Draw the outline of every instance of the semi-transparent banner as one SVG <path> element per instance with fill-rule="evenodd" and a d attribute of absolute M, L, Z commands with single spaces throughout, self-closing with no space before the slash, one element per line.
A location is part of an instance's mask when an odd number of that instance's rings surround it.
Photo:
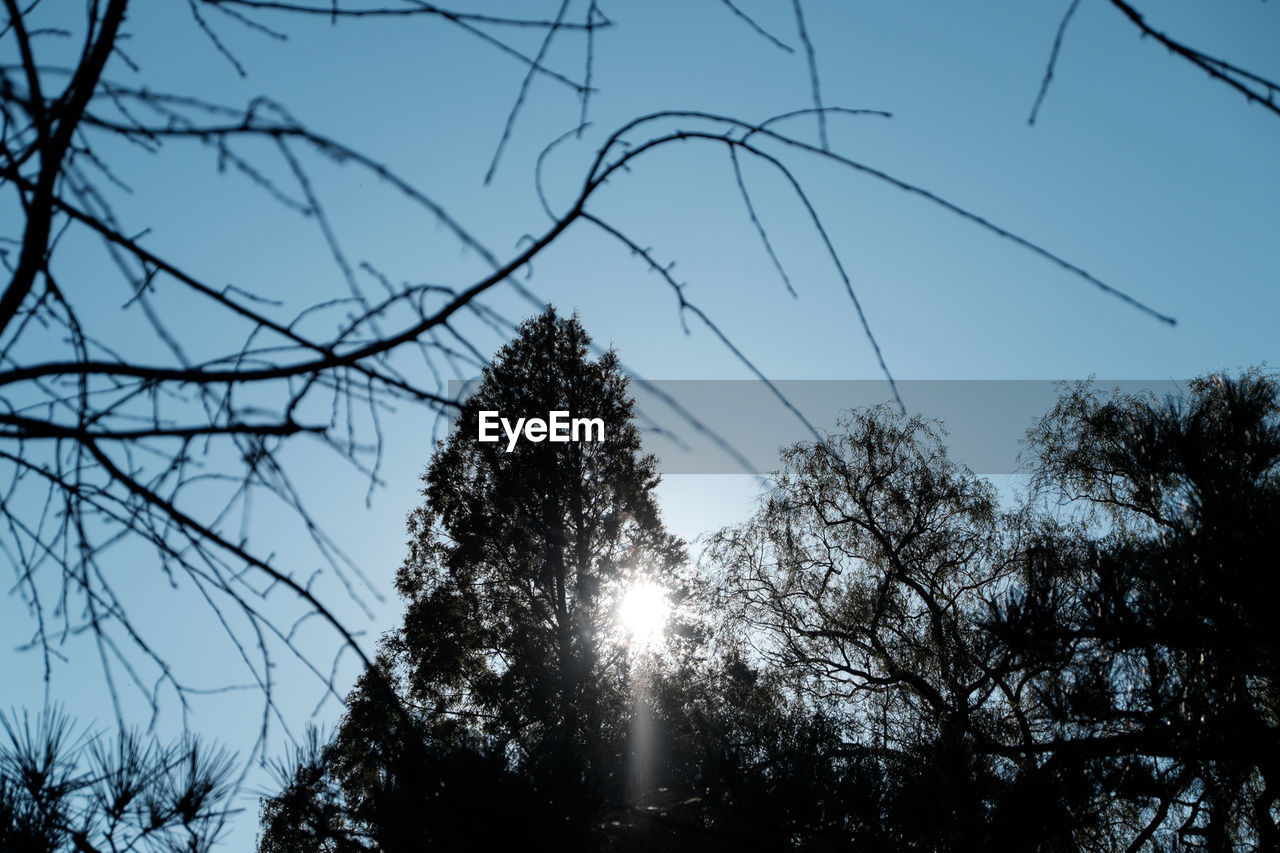
<path fill-rule="evenodd" d="M 896 407 L 890 387 L 885 380 L 774 380 L 771 385 L 755 380 L 631 380 L 645 449 L 656 456 L 665 474 L 722 474 L 767 473 L 777 469 L 780 448 L 834 431 L 840 411 L 887 403 Z M 1028 427 L 1051 409 L 1065 388 L 1077 380 L 907 380 L 896 383 L 907 412 L 940 422 L 946 430 L 950 456 L 980 474 L 1010 474 L 1019 471 L 1019 456 Z M 1151 396 L 1156 402 L 1183 396 L 1188 384 L 1181 380 L 1091 380 L 1092 385 L 1100 391 Z M 479 380 L 451 380 L 449 395 L 461 400 Z M 511 413 L 513 418 L 537 415 L 546 418 L 546 413 Z"/>

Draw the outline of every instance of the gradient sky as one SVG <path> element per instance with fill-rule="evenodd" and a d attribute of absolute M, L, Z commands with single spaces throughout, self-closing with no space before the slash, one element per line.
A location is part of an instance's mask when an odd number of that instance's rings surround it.
<path fill-rule="evenodd" d="M 1033 127 L 1027 121 L 1066 3 L 808 2 L 805 8 L 825 105 L 889 111 L 893 118 L 831 116 L 827 126 L 831 150 L 921 187 L 1048 249 L 1178 321 L 1168 327 L 1029 252 L 923 199 L 812 155 L 786 155 L 841 256 L 890 369 L 901 379 L 1179 378 L 1280 360 L 1275 324 L 1280 314 L 1280 121 L 1145 38 L 1106 1 L 1083 0 L 1067 31 L 1051 87 Z M 427 191 L 500 258 L 549 225 L 534 188 L 537 154 L 579 121 L 575 93 L 547 78 L 535 78 L 492 182 L 482 181 L 525 73 L 520 64 L 443 20 L 288 20 L 264 13 L 254 19 L 290 31 L 283 43 L 213 14 L 209 19 L 249 74 L 242 79 L 194 23 L 184 3 L 137 3 L 126 26 L 135 74 L 114 59 L 108 74 L 242 106 L 264 93 L 312 126 L 396 169 Z M 763 163 L 743 163 L 753 200 L 798 293 L 789 296 L 751 226 L 724 147 L 690 141 L 656 151 L 604 188 L 591 207 L 670 263 L 690 299 L 710 316 L 766 376 L 779 379 L 878 378 L 881 373 L 845 289 L 794 193 Z M 794 52 L 771 45 L 717 0 L 602 3 L 615 26 L 597 34 L 590 127 L 547 156 L 544 187 L 555 210 L 570 201 L 599 143 L 624 121 L 658 109 L 704 110 L 752 121 L 812 105 L 808 71 L 790 2 L 736 1 Z M 346 292 L 315 224 L 278 207 L 237 174 L 218 174 L 215 153 L 195 145 L 152 157 L 122 148 L 107 152 L 135 192 L 118 200 L 123 219 L 150 232 L 145 245 L 206 276 L 300 306 Z M 535 262 L 525 287 L 562 309 L 579 311 L 588 330 L 640 376 L 657 379 L 733 379 L 752 373 L 692 316 L 684 334 L 672 290 L 624 248 L 582 222 Z M 391 586 L 435 423 L 430 412 L 406 409 L 386 418 L 385 484 L 365 503 L 367 481 L 322 447 L 301 444 L 284 452 L 316 517 L 367 573 L 371 618 L 349 603 L 342 585 L 322 576 L 316 587 L 371 647 L 400 616 Z M 484 268 L 437 224 L 355 169 L 317 164 L 314 180 L 350 258 L 370 261 L 393 280 L 465 285 Z M 1279 77 L 1280 6 L 1264 2 L 1145 2 L 1152 26 L 1272 79 Z M 139 548 L 133 571 L 143 621 L 167 638 L 178 664 L 208 671 L 210 682 L 242 680 L 229 650 L 202 640 L 208 618 L 194 594 L 151 583 L 156 574 Z M 689 539 L 745 516 L 757 487 L 748 476 L 669 476 L 659 489 L 669 526 Z M 112 720 L 92 644 L 71 639 L 51 692 L 84 720 Z M 252 744 L 262 709 L 249 692 L 213 696 L 190 710 L 189 725 L 242 751 Z M 297 531 L 265 509 L 252 541 L 302 578 L 316 566 L 313 554 L 293 554 Z M 297 732 L 324 694 L 315 677 L 281 660 L 282 714 Z M 43 684 L 34 654 L 5 656 L 9 705 L 39 704 Z M 29 622 L 16 595 L 0 602 L 0 635 L 12 649 L 28 636 Z M 583 42 L 568 36 L 551 46 L 546 63 L 576 80 L 582 76 Z M 248 848 L 256 825 L 257 802 L 248 796 L 226 849 Z M 473 10 L 554 16 L 558 2 L 471 3 Z M 512 289 L 498 288 L 485 302 L 515 321 L 534 309 Z M 79 34 L 83 3 L 48 1 L 40 12 Z M 326 665 L 335 646 L 332 633 L 313 622 L 300 630 Z M 87 246 L 64 274 L 90 278 L 100 256 Z M 479 325 L 462 327 L 480 350 L 491 353 L 503 339 Z M 807 116 L 777 128 L 816 144 L 817 123 Z M 212 326 L 189 339 L 193 351 L 227 345 Z M 538 50 L 537 32 L 493 31 L 531 53 Z M 118 313 L 128 293 L 117 289 L 87 296 Z M 332 725 L 340 709 L 331 699 L 314 719 Z M 168 707 L 157 727 L 173 731 L 181 716 Z M 346 684 L 357 672 L 349 655 L 337 670 Z M 271 750 L 282 748 L 279 721 L 272 722 Z"/>

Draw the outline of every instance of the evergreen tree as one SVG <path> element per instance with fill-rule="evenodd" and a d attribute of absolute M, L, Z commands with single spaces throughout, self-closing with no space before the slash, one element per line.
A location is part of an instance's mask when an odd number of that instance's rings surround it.
<path fill-rule="evenodd" d="M 397 590 L 407 603 L 403 625 L 383 638 L 376 671 L 367 672 L 349 698 L 349 711 L 326 755 L 325 771 L 342 792 L 311 782 L 318 797 L 345 798 L 349 830 L 387 849 L 418 849 L 423 842 L 470 839 L 508 832 L 520 838 L 538 826 L 565 839 L 591 825 L 592 817 L 624 803 L 633 697 L 629 682 L 633 659 L 614 617 L 618 600 L 628 586 L 644 577 L 663 584 L 676 601 L 689 591 L 676 576 L 685 559 L 682 543 L 664 529 L 652 491 L 658 483 L 654 458 L 642 453 L 626 379 L 613 352 L 591 359 L 588 336 L 576 317 L 563 318 L 551 308 L 521 326 L 515 339 L 495 356 L 448 438 L 437 447 L 424 479 L 425 503 L 409 516 L 409 553 L 396 577 Z M 480 412 L 497 412 L 503 419 L 546 418 L 554 410 L 604 421 L 603 440 L 479 442 Z M 280 798 L 266 805 L 265 821 L 282 810 Z M 493 821 L 493 799 L 501 797 L 503 820 Z M 287 820 L 263 842 L 284 836 Z"/>

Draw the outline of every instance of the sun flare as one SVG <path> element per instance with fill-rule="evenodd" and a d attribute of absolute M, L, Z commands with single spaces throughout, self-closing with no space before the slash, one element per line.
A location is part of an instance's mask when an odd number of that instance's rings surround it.
<path fill-rule="evenodd" d="M 666 592 L 661 586 L 649 581 L 639 581 L 626 590 L 619 605 L 618 612 L 621 624 L 629 635 L 631 644 L 636 647 L 643 648 L 654 644 L 661 636 L 667 622 L 669 607 Z"/>

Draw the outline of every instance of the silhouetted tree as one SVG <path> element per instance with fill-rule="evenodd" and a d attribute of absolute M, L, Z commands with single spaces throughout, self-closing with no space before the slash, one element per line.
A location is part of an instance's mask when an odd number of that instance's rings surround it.
<path fill-rule="evenodd" d="M 329 776 L 339 781 L 349 817 L 384 849 L 417 849 L 424 842 L 525 834 L 535 825 L 557 836 L 583 831 L 604 810 L 626 805 L 633 654 L 616 622 L 615 609 L 625 587 L 646 577 L 663 583 L 676 603 L 691 591 L 677 571 L 685 560 L 682 545 L 662 527 L 652 490 L 658 483 L 653 457 L 642 454 L 625 377 L 611 351 L 592 361 L 582 325 L 550 310 L 521 326 L 517 338 L 497 354 L 424 476 L 426 502 L 409 516 L 409 555 L 397 575 L 397 588 L 407 604 L 403 627 L 383 637 L 377 671 L 366 675 L 348 699 L 349 711 L 326 755 Z M 553 411 L 602 420 L 603 441 L 478 442 L 479 413 L 495 412 L 508 419 L 546 417 Z M 494 797 L 504 803 L 501 822 L 487 816 Z M 294 782 L 299 786 L 310 765 L 303 761 Z"/>
<path fill-rule="evenodd" d="M 263 812 L 300 814 L 287 829 L 326 825 L 314 815 L 344 810 L 345 830 L 390 848 L 430 840 L 458 844 L 529 830 L 602 849 L 1099 850 L 1272 848 L 1276 833 L 1277 713 L 1274 548 L 1280 513 L 1278 383 L 1256 370 L 1238 379 L 1211 377 L 1193 382 L 1186 402 L 1165 404 L 1074 389 L 1031 432 L 1034 485 L 1029 502 L 1002 509 L 991 486 L 948 459 L 938 428 L 885 407 L 850 414 L 828 440 L 793 446 L 756 516 L 713 537 L 707 564 L 718 572 L 718 597 L 698 597 L 717 634 L 690 625 L 684 650 L 646 674 L 643 709 L 654 730 L 646 809 L 628 808 L 626 727 L 638 719 L 631 659 L 611 637 L 602 603 L 622 580 L 620 559 L 574 564 L 582 528 L 571 507 L 585 468 L 569 445 L 528 444 L 519 456 L 469 439 L 468 419 L 438 451 L 427 479 L 428 504 L 411 518 L 412 552 L 398 580 L 410 607 L 403 629 L 384 639 L 380 665 L 354 694 L 343 731 L 320 760 L 299 763 L 292 785 Z M 581 331 L 548 312 L 502 353 L 464 417 L 518 398 L 533 409 L 562 403 L 573 384 L 530 365 L 537 352 L 557 353 Z M 681 555 L 659 527 L 636 526 L 658 561 L 670 573 Z M 485 791 L 500 791 L 510 823 L 485 824 Z M 376 672 L 395 682 L 402 702 L 386 702 Z M 408 729 L 396 721 L 400 704 L 411 709 Z"/>
<path fill-rule="evenodd" d="M 804 700 L 839 723 L 829 754 L 875 766 L 885 798 L 876 822 L 862 825 L 864 835 L 892 848 L 963 849 L 1012 843 L 1049 849 L 1065 831 L 1069 796 L 1044 783 L 1035 811 L 1012 806 L 1037 768 L 1020 754 L 1018 745 L 1036 741 L 1033 712 L 1020 686 L 1020 663 L 984 625 L 990 607 L 1014 576 L 1026 526 L 1021 516 L 1000 511 L 993 487 L 947 457 L 941 433 L 930 423 L 882 407 L 849 414 L 825 442 L 803 443 L 783 452 L 784 466 L 753 520 L 715 536 L 709 558 L 723 570 L 723 583 L 745 632 L 755 637 L 766 662 L 794 679 Z M 856 802 L 832 800 L 832 810 L 857 808 Z"/>
<path fill-rule="evenodd" d="M 294 486 L 297 458 L 283 449 L 314 440 L 376 482 L 383 459 L 380 417 L 397 404 L 452 411 L 440 372 L 484 361 L 458 320 L 469 311 L 484 323 L 501 323 L 480 299 L 526 269 L 575 224 L 590 227 L 636 257 L 671 287 L 680 308 L 729 342 L 661 257 L 595 209 L 598 190 L 659 149 L 690 143 L 725 155 L 752 224 L 779 271 L 741 164 L 766 165 L 808 199 L 789 162 L 805 156 L 925 199 L 1114 294 L 1115 290 L 1059 256 L 911 183 L 840 154 L 827 143 L 826 124 L 833 115 L 886 115 L 823 106 L 816 59 L 800 0 L 792 3 L 797 38 L 804 48 L 819 144 L 783 132 L 773 119 L 667 111 L 641 116 L 603 138 L 573 191 L 512 252 L 494 252 L 432 195 L 430 187 L 299 119 L 270 95 L 221 102 L 181 75 L 159 80 L 127 50 L 143 5 L 122 0 L 85 3 L 78 15 L 66 4 L 5 2 L 0 75 L 0 188 L 5 189 L 1 259 L 10 277 L 0 293 L 0 475 L 5 482 L 0 543 L 32 618 L 32 642 L 50 675 L 58 655 L 54 618 L 65 618 L 72 633 L 97 634 L 105 668 L 126 667 L 154 706 L 163 694 L 188 699 L 200 689 L 165 657 L 166 642 L 133 621 L 118 567 L 137 568 L 136 547 L 150 548 L 158 574 L 214 609 L 234 654 L 271 705 L 278 660 L 295 654 L 326 677 L 286 625 L 316 615 L 367 665 L 365 652 L 308 579 L 316 562 L 347 582 L 355 571 Z M 576 93 L 586 122 L 599 33 L 613 25 L 597 2 L 560 5 L 555 14 L 503 16 L 454 10 L 431 4 L 192 0 L 190 27 L 242 77 L 247 73 L 225 35 L 227 26 L 278 41 L 310 19 L 347 23 L 383 19 L 433 21 L 516 63 L 524 75 L 486 176 L 491 177 L 536 78 Z M 277 285 L 268 264 L 262 279 L 228 281 L 221 269 L 150 232 L 158 217 L 195 210 L 172 191 L 182 180 L 145 186 L 150 169 L 122 151 L 182 162 L 194 147 L 261 196 L 239 197 L 221 213 L 224 222 L 266 199 L 314 225 L 334 263 L 333 288 L 309 288 L 301 301 Z M 316 177 L 337 166 L 359 174 L 443 229 L 476 263 L 438 285 L 434 269 L 393 276 L 373 262 L 358 263 Z M 1275 113 L 1274 82 L 1165 35 L 1128 4 L 1112 0 L 1128 22 L 1175 54 Z M 277 558 L 249 528 L 265 501 L 294 515 L 314 546 Z M 870 338 L 871 332 L 845 268 L 815 212 L 813 222 Z M 581 50 L 581 73 L 555 70 L 546 57 L 570 39 Z M 733 3 L 722 5 L 774 45 L 788 47 Z M 507 39 L 513 28 L 540 36 L 536 54 Z M 119 286 L 119 313 L 102 310 L 113 277 Z M 296 608 L 279 607 L 282 592 Z"/>
<path fill-rule="evenodd" d="M 1163 848 L 1233 850 L 1245 845 L 1276 849 L 1280 782 L 1280 698 L 1277 665 L 1280 648 L 1274 623 L 1280 595 L 1276 558 L 1280 532 L 1280 388 L 1273 376 L 1254 370 L 1237 378 L 1215 375 L 1192 381 L 1185 400 L 1166 401 L 1105 394 L 1084 385 L 1069 392 L 1031 434 L 1040 491 L 1049 507 L 1090 524 L 1089 535 L 1062 536 L 1049 546 L 1053 557 L 1032 563 L 1000 621 L 1011 643 L 1053 662 L 1030 684 L 1053 723 L 1056 741 L 1042 746 L 1052 764 L 1065 770 L 1091 768 L 1113 780 L 1109 794 L 1132 815 L 1131 850 L 1149 840 Z"/>
<path fill-rule="evenodd" d="M 822 746 L 810 744 L 809 755 L 856 756 L 878 782 L 877 833 L 856 834 L 862 823 L 846 818 L 845 843 L 928 849 L 1126 850 L 1275 848 L 1277 834 L 1277 680 L 1275 537 L 1280 529 L 1280 409 L 1275 379 L 1254 370 L 1237 379 L 1215 376 L 1193 381 L 1185 401 L 1162 404 L 1134 397 L 1108 397 L 1083 386 L 1065 395 L 1029 436 L 1035 487 L 1027 504 L 1002 510 L 991 487 L 947 459 L 940 434 L 926 423 L 883 409 L 854 413 L 827 442 L 798 445 L 784 454 L 785 467 L 753 520 L 717 534 L 710 555 L 744 633 L 753 638 L 768 670 L 791 682 L 805 703 L 834 722 Z M 823 807 L 835 815 L 866 803 L 833 793 Z"/>
<path fill-rule="evenodd" d="M 874 755 L 846 748 L 840 718 L 797 695 L 790 672 L 751 664 L 749 648 L 730 646 L 722 652 L 692 666 L 662 672 L 655 687 L 655 716 L 660 720 L 662 769 L 656 780 L 662 795 L 646 812 L 635 814 L 617 834 L 621 849 L 744 850 L 882 849 L 886 805 L 882 765 Z"/>

